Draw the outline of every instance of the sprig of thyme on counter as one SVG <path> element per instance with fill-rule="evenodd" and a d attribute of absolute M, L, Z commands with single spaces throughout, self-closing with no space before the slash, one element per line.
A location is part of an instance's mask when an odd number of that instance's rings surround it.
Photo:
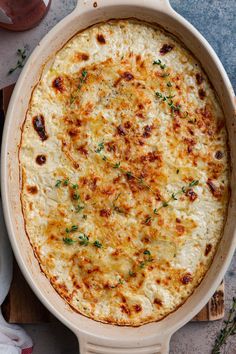
<path fill-rule="evenodd" d="M 236 334 L 236 299 L 234 296 L 232 304 L 228 317 L 226 321 L 224 321 L 225 326 L 221 330 L 215 341 L 214 346 L 211 353 L 214 354 L 220 354 L 222 346 L 226 344 L 227 339 L 231 336 Z"/>
<path fill-rule="evenodd" d="M 19 58 L 15 67 L 11 68 L 8 72 L 8 75 L 12 74 L 13 72 L 19 68 L 22 68 L 23 67 L 27 56 L 26 53 L 26 48 L 22 48 L 24 49 L 18 49 L 17 51 L 17 55 Z"/>

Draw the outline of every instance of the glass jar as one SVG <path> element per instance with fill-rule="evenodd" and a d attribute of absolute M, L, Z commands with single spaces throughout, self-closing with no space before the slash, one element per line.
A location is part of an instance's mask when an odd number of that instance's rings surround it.
<path fill-rule="evenodd" d="M 46 14 L 51 4 L 51 0 L 0 0 L 0 27 L 2 27 L 14 31 L 23 31 L 32 28 L 38 24 Z"/>

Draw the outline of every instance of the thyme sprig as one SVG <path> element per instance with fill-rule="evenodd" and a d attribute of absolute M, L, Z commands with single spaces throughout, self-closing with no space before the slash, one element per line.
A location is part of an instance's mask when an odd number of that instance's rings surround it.
<path fill-rule="evenodd" d="M 143 179 L 136 176 L 130 171 L 125 169 L 121 166 L 121 162 L 115 162 L 115 163 L 112 161 L 106 156 L 101 153 L 103 151 L 104 147 L 104 143 L 102 141 L 100 144 L 99 142 L 97 149 L 96 147 L 95 152 L 99 154 L 101 157 L 101 159 L 111 166 L 113 169 L 117 169 L 125 175 L 129 179 L 135 179 L 138 183 L 142 185 L 153 193 L 155 194 L 155 190 L 154 192 L 152 189 Z"/>
<path fill-rule="evenodd" d="M 76 183 L 71 183 L 69 179 L 70 178 L 67 178 L 63 180 L 57 180 L 55 184 L 55 187 L 58 188 L 62 186 L 68 186 L 72 188 L 73 192 L 71 196 L 74 202 L 78 201 L 78 204 L 74 206 L 74 209 L 75 213 L 80 213 L 85 207 L 85 206 L 84 202 L 81 201 L 80 195 L 78 192 L 79 185 Z M 80 202 L 79 204 L 79 199 L 82 203 L 82 205 Z"/>
<path fill-rule="evenodd" d="M 13 72 L 19 68 L 22 68 L 23 67 L 27 56 L 26 53 L 26 48 L 22 48 L 24 49 L 18 49 L 16 53 L 19 58 L 15 67 L 11 68 L 8 72 L 8 75 L 12 74 Z"/>
<path fill-rule="evenodd" d="M 162 203 L 159 207 L 154 209 L 153 212 L 156 215 L 158 215 L 160 210 L 163 208 L 164 208 L 168 207 L 170 202 L 178 200 L 177 196 L 184 194 L 187 192 L 188 188 L 191 188 L 198 185 L 199 183 L 199 181 L 197 180 L 192 180 L 187 186 L 183 186 L 181 189 L 176 192 L 171 194 L 171 195 L 167 200 L 162 202 Z M 148 223 L 149 222 L 153 219 L 149 217 Z"/>
<path fill-rule="evenodd" d="M 153 63 L 153 65 L 157 65 L 160 66 L 160 67 L 163 71 L 166 67 L 166 64 L 163 64 L 161 60 L 159 58 L 158 60 L 154 60 Z"/>
<path fill-rule="evenodd" d="M 236 299 L 234 296 L 232 304 L 228 317 L 226 321 L 224 321 L 225 326 L 221 330 L 215 341 L 214 346 L 211 353 L 214 354 L 220 354 L 221 352 L 221 347 L 226 344 L 227 339 L 231 336 L 236 334 Z"/>
<path fill-rule="evenodd" d="M 72 95 L 71 93 L 70 100 L 70 105 L 72 105 L 78 96 L 78 94 L 86 80 L 88 73 L 86 70 L 83 70 L 79 79 L 79 83 L 77 87 L 77 89 Z"/>
<path fill-rule="evenodd" d="M 178 103 L 176 106 L 173 102 L 172 98 L 176 97 L 174 96 L 176 95 L 163 95 L 163 94 L 159 92 L 155 92 L 155 94 L 160 100 L 161 98 L 163 102 L 167 102 L 167 103 L 173 113 L 174 112 L 179 111 L 181 107 Z"/>
<path fill-rule="evenodd" d="M 89 237 L 85 233 L 81 232 L 78 230 L 78 226 L 76 225 L 72 225 L 71 227 L 67 227 L 65 230 L 67 236 L 63 238 L 63 242 L 68 245 L 71 245 L 75 243 L 78 243 L 83 246 L 93 245 L 93 246 L 98 248 L 102 248 L 102 243 L 98 240 L 93 241 L 95 242 L 90 242 Z M 77 232 L 75 231 L 79 231 L 79 235 L 77 238 L 73 238 L 68 235 L 71 233 Z"/>
<path fill-rule="evenodd" d="M 142 261 L 139 265 L 140 268 L 142 269 L 149 263 L 153 261 L 153 258 L 150 251 L 148 250 L 146 250 L 143 252 L 144 256 L 144 261 Z"/>

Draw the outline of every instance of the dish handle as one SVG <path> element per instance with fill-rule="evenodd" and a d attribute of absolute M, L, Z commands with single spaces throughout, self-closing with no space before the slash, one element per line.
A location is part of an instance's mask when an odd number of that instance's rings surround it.
<path fill-rule="evenodd" d="M 128 344 L 125 346 L 122 342 L 122 338 L 115 340 L 108 340 L 101 338 L 97 338 L 81 333 L 80 332 L 77 336 L 79 342 L 80 354 L 169 354 L 169 349 L 170 335 L 165 335 L 156 338 L 156 340 L 151 342 L 151 344 L 144 344 L 137 341 L 136 345 Z"/>
<path fill-rule="evenodd" d="M 116 1 L 118 5 L 132 5 L 132 1 L 134 5 L 143 5 L 143 0 L 91 0 L 77 0 L 77 4 L 74 11 L 77 12 L 85 12 L 89 10 L 103 8 L 110 5 L 115 5 Z M 151 7 L 156 9 L 165 11 L 172 10 L 173 10 L 170 4 L 169 0 L 145 0 L 145 6 L 147 6 L 150 4 Z"/>

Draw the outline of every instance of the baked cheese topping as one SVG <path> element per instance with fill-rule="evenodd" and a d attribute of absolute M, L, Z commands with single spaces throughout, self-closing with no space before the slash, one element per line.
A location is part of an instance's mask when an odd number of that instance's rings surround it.
<path fill-rule="evenodd" d="M 179 307 L 190 295 L 200 282 L 210 265 L 222 233 L 227 211 L 229 182 L 227 135 L 222 110 L 208 79 L 196 59 L 176 39 L 159 28 L 138 21 L 118 20 L 96 25 L 77 34 L 57 53 L 51 66 L 45 69 L 39 82 L 33 92 L 23 129 L 20 150 L 20 166 L 22 177 L 22 190 L 21 197 L 27 234 L 43 271 L 59 294 L 78 312 L 96 320 L 112 324 L 136 326 L 161 319 Z"/>

